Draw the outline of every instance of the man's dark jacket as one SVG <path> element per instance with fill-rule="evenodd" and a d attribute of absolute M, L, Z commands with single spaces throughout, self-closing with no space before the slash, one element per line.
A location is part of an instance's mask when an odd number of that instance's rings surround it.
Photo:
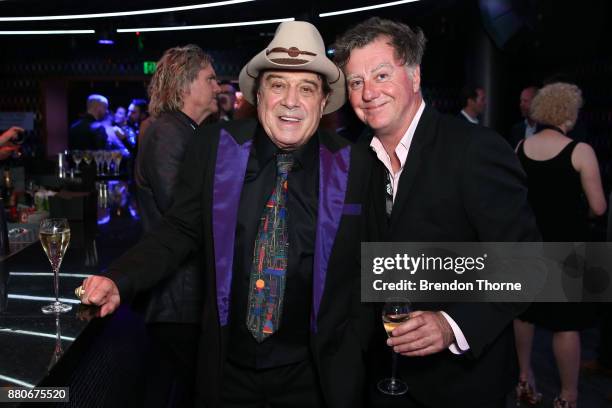
<path fill-rule="evenodd" d="M 144 135 L 135 166 L 135 177 L 139 209 L 144 231 L 152 231 L 172 205 L 175 196 L 179 170 L 185 156 L 188 145 L 195 134 L 196 126 L 185 114 L 178 112 L 164 112 L 153 122 Z M 195 251 L 182 262 L 173 275 L 156 285 L 148 295 L 140 300 L 145 306 L 145 319 L 149 322 L 166 322 L 195 323 L 199 322 L 202 305 L 203 279 L 201 272 L 201 261 L 199 251 Z"/>
<path fill-rule="evenodd" d="M 104 126 L 95 126 L 98 124 L 94 116 L 88 113 L 72 124 L 69 130 L 68 148 L 72 150 L 101 150 L 105 148 L 107 139 L 106 132 Z"/>
<path fill-rule="evenodd" d="M 519 142 L 525 138 L 526 124 L 524 119 L 514 124 L 511 129 L 509 137 L 507 139 L 509 143 L 513 149 L 517 146 Z"/>
<path fill-rule="evenodd" d="M 205 303 L 202 314 L 202 327 L 198 377 L 196 387 L 199 406 L 220 407 L 220 392 L 226 352 L 234 241 L 238 206 L 248 158 L 257 124 L 254 120 L 220 123 L 200 130 L 189 147 L 179 177 L 175 202 L 159 226 L 130 251 L 111 266 L 111 276 L 119 286 L 122 300 L 129 298 L 134 291 L 146 290 L 168 274 L 192 251 L 199 250 L 204 254 Z M 319 137 L 319 183 L 316 233 L 310 344 L 313 362 L 317 371 L 324 399 L 330 408 L 356 408 L 363 404 L 365 368 L 363 362 L 373 323 L 371 310 L 360 303 L 360 284 L 359 257 L 362 232 L 362 203 L 369 175 L 367 151 L 355 148 L 337 136 L 319 130 L 313 137 Z"/>
<path fill-rule="evenodd" d="M 378 160 L 372 173 L 372 193 L 366 216 L 368 227 L 368 240 L 385 242 L 460 242 L 539 241 L 540 237 L 533 214 L 527 202 L 526 177 L 513 151 L 500 136 L 484 127 L 476 126 L 458 118 L 440 114 L 427 105 L 417 126 L 403 171 L 401 175 L 390 222 L 386 222 L 385 205 L 385 168 Z M 517 365 L 512 327 L 512 319 L 527 307 L 527 303 L 437 303 L 415 305 L 414 310 L 443 310 L 459 325 L 471 349 L 463 355 L 454 355 L 448 350 L 423 358 L 401 358 L 400 373 L 409 382 L 410 394 L 428 407 L 472 407 L 504 397 L 518 378 Z"/>

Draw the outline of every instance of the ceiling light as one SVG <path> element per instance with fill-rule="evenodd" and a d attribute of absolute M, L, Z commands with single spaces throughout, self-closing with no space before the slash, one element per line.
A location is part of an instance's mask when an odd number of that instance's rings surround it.
<path fill-rule="evenodd" d="M 144 32 L 174 31 L 183 30 L 211 29 L 216 28 L 221 28 L 245 26 L 278 23 L 290 21 L 295 21 L 295 18 L 281 18 L 283 19 L 264 20 L 240 22 L 214 24 L 191 26 L 179 26 L 159 27 L 119 29 L 115 30 L 119 33 Z"/>
<path fill-rule="evenodd" d="M 69 34 L 95 34 L 95 30 L 22 30 L 20 31 L 0 31 L 0 35 L 48 35 Z"/>
<path fill-rule="evenodd" d="M 362 7 L 350 9 L 341 10 L 332 12 L 323 13 L 319 14 L 319 17 L 326 17 L 338 15 L 358 12 L 376 9 L 381 8 L 394 6 L 414 2 L 419 0 L 400 0 L 402 1 L 397 1 L 386 3 L 377 4 L 369 6 Z"/>
<path fill-rule="evenodd" d="M 178 11 L 184 11 L 230 5 L 254 1 L 256 0 L 227 0 L 218 2 L 165 8 L 151 9 L 120 12 L 97 13 L 91 14 L 64 15 L 46 16 L 3 17 L 0 17 L 0 21 L 35 21 L 58 20 L 84 19 L 97 18 L 116 17 L 138 15 L 175 12 Z"/>

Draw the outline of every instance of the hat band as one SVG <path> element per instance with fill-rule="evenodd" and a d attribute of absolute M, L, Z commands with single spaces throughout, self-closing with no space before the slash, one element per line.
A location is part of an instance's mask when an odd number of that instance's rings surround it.
<path fill-rule="evenodd" d="M 273 62 L 280 65 L 301 65 L 309 63 L 310 61 L 302 59 L 290 58 L 274 58 L 276 59 L 271 59 L 269 60 Z"/>
<path fill-rule="evenodd" d="M 272 53 L 285 53 L 289 55 L 290 57 L 294 58 L 300 55 L 307 55 L 315 57 L 317 56 L 317 54 L 312 52 L 307 51 L 303 51 L 296 47 L 285 48 L 283 47 L 276 47 L 270 50 L 266 50 L 266 56 L 267 56 Z"/>

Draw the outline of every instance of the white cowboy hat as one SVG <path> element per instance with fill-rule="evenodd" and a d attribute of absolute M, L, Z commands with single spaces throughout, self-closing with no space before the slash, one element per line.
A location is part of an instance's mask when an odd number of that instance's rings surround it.
<path fill-rule="evenodd" d="M 340 108 L 345 102 L 345 82 L 343 73 L 326 55 L 326 51 L 323 40 L 319 32 L 312 24 L 302 21 L 282 22 L 278 27 L 273 38 L 268 47 L 259 53 L 248 62 L 242 70 L 239 76 L 239 85 L 245 99 L 252 104 L 256 105 L 253 93 L 255 82 L 260 72 L 267 70 L 282 70 L 309 71 L 321 74 L 327 81 L 332 89 L 323 113 L 328 114 L 333 112 Z"/>

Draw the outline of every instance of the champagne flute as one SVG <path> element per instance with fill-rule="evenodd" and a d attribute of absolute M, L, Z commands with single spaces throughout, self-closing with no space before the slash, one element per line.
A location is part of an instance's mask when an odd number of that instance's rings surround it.
<path fill-rule="evenodd" d="M 409 319 L 409 314 L 411 311 L 411 304 L 406 298 L 392 298 L 387 301 L 384 306 L 382 312 L 382 319 L 385 331 L 390 338 L 391 332 L 401 324 Z M 397 353 L 392 350 L 392 374 L 390 378 L 382 379 L 377 385 L 378 390 L 385 394 L 395 396 L 405 394 L 408 390 L 408 385 L 404 382 L 396 377 L 397 357 Z"/>
<path fill-rule="evenodd" d="M 79 150 L 76 150 L 72 151 L 72 157 L 75 164 L 75 173 L 80 173 L 79 166 L 80 168 L 80 164 L 83 158 L 83 152 Z"/>
<path fill-rule="evenodd" d="M 104 164 L 105 168 L 105 174 L 111 175 L 111 170 L 110 172 L 111 166 L 110 166 L 112 159 L 112 152 L 107 150 L 102 152 L 102 157 Z"/>
<path fill-rule="evenodd" d="M 54 277 L 55 302 L 45 306 L 41 309 L 43 313 L 47 314 L 56 313 L 63 313 L 72 309 L 71 305 L 59 302 L 59 270 L 65 253 L 68 247 L 70 239 L 70 229 L 66 218 L 50 218 L 40 221 L 39 237 L 44 250 L 50 262 Z"/>
<path fill-rule="evenodd" d="M 120 173 L 120 166 L 122 158 L 122 153 L 120 150 L 116 150 L 112 152 L 112 160 L 114 164 L 114 175 L 119 175 Z"/>

